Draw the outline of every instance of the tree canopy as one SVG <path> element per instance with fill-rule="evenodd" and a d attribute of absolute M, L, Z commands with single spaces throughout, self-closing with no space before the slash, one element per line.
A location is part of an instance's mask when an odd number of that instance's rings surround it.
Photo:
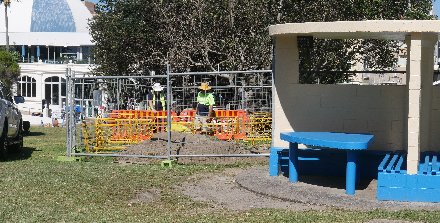
<path fill-rule="evenodd" d="M 13 52 L 9 52 L 4 50 L 0 50 L 0 81 L 10 90 L 12 86 L 13 83 L 18 80 L 18 78 L 20 75 L 20 68 L 18 64 L 18 59 L 17 55 Z"/>
<path fill-rule="evenodd" d="M 391 19 L 433 19 L 429 14 L 432 7 L 432 0 L 262 0 L 162 0 L 158 1 L 140 0 L 100 0 L 97 9 L 97 16 L 90 22 L 91 34 L 95 42 L 95 54 L 98 65 L 96 72 L 106 75 L 126 75 L 132 73 L 146 73 L 152 70 L 162 74 L 166 71 L 165 63 L 171 64 L 174 71 L 197 71 L 266 69 L 271 67 L 272 43 L 268 33 L 268 26 L 279 23 L 296 22 Z M 314 83 L 319 77 L 322 83 L 333 83 L 348 78 L 343 75 L 328 77 L 314 71 L 345 71 L 351 69 L 351 63 L 356 60 L 367 60 L 371 69 L 386 69 L 392 67 L 395 62 L 393 54 L 397 48 L 397 42 L 370 40 L 328 40 L 305 38 L 300 38 L 300 59 L 301 81 L 305 83 Z"/>

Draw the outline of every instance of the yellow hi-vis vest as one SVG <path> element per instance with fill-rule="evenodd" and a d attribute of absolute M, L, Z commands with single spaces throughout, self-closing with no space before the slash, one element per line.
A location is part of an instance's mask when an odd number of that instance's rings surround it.
<path fill-rule="evenodd" d="M 209 93 L 199 92 L 197 96 L 197 103 L 208 106 L 216 104 L 215 103 L 214 97 L 212 93 Z"/>
<path fill-rule="evenodd" d="M 165 111 L 166 109 L 165 104 L 166 106 L 165 97 L 163 93 L 160 93 L 160 101 L 162 106 L 162 110 Z M 152 101 L 153 99 L 153 108 L 152 108 L 148 105 L 149 110 L 153 110 L 156 105 L 156 95 L 153 91 L 152 93 L 153 97 Z"/>

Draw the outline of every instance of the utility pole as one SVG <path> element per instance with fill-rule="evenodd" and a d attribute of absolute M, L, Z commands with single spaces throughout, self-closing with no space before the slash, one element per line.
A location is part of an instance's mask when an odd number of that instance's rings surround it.
<path fill-rule="evenodd" d="M 10 5 L 11 1 L 9 0 L 1 0 L 3 3 L 5 7 L 5 25 L 6 31 L 5 29 L 6 33 L 6 51 L 9 51 L 9 42 L 8 25 L 8 15 L 7 10 Z"/>

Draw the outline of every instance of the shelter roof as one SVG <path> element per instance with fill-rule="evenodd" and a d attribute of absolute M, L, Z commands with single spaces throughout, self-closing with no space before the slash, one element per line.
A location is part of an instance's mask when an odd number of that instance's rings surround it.
<path fill-rule="evenodd" d="M 438 35 L 440 31 L 440 20 L 367 20 L 365 21 L 347 21 L 325 22 L 289 23 L 269 26 L 269 32 L 270 36 L 290 35 L 301 36 L 312 36 L 317 38 L 334 39 L 379 39 L 404 40 L 407 35 L 411 33 L 434 33 Z"/>

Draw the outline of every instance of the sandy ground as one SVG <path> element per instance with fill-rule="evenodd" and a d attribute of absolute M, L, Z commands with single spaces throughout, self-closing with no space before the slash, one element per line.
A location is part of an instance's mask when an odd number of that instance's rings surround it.
<path fill-rule="evenodd" d="M 209 202 L 212 206 L 227 208 L 231 210 L 247 210 L 255 208 L 270 208 L 292 210 L 317 210 L 334 209 L 357 210 L 366 211 L 375 209 L 394 210 L 402 210 L 406 209 L 419 210 L 440 210 L 440 204 L 432 203 L 406 202 L 380 201 L 376 200 L 375 196 L 376 190 L 376 180 L 365 181 L 357 188 L 355 196 L 350 196 L 345 194 L 345 178 L 309 176 L 300 178 L 300 182 L 293 184 L 289 182 L 287 177 L 282 176 L 274 177 L 269 177 L 267 167 L 259 167 L 242 170 L 243 169 L 232 169 L 220 174 L 215 174 L 207 176 L 195 176 L 187 181 L 187 183 L 178 188 L 186 195 L 197 201 Z M 379 222 L 388 222 L 386 221 L 376 221 Z"/>
<path fill-rule="evenodd" d="M 191 177 L 186 183 L 177 189 L 181 191 L 186 195 L 196 201 L 207 202 L 211 207 L 218 208 L 224 208 L 236 211 L 242 211 L 257 208 L 268 208 L 292 210 L 298 211 L 303 210 L 321 210 L 326 208 L 318 206 L 293 202 L 256 193 L 241 186 L 236 181 L 236 176 L 243 171 L 239 169 L 229 169 L 221 174 L 217 174 L 208 176 L 204 175 L 204 176 L 199 175 Z"/>
<path fill-rule="evenodd" d="M 172 149 L 171 154 L 176 155 L 191 155 L 214 154 L 248 154 L 269 153 L 269 146 L 250 147 L 234 141 L 222 141 L 212 136 L 177 132 L 172 132 L 171 137 L 172 141 L 171 146 Z M 127 154 L 163 156 L 167 155 L 167 132 L 153 134 L 152 138 L 141 143 L 127 147 L 127 148 L 119 153 L 123 154 Z M 181 164 L 233 164 L 239 162 L 259 163 L 263 162 L 267 162 L 267 157 L 244 158 L 236 157 L 180 157 L 176 160 Z M 121 163 L 157 163 L 161 161 L 159 160 L 125 157 L 121 157 L 116 160 Z"/>
<path fill-rule="evenodd" d="M 260 167 L 244 170 L 235 176 L 237 184 L 246 189 L 260 194 L 294 202 L 350 210 L 370 210 L 374 209 L 395 210 L 411 209 L 414 210 L 440 210 L 440 203 L 404 202 L 382 201 L 376 200 L 376 190 L 377 184 L 376 180 L 363 181 L 358 185 L 355 196 L 345 195 L 345 177 L 336 178 L 334 177 L 310 176 L 300 176 L 298 184 L 289 182 L 288 178 L 283 176 L 273 177 L 269 177 L 267 167 Z M 291 191 L 291 193 L 286 193 L 286 191 Z"/>
<path fill-rule="evenodd" d="M 375 198 L 377 184 L 376 180 L 361 181 L 357 188 L 355 196 L 345 195 L 345 177 L 300 176 L 300 182 L 292 184 L 285 176 L 272 177 L 268 176 L 267 157 L 245 158 L 231 157 L 185 158 L 178 159 L 179 164 L 188 164 L 192 163 L 199 164 L 230 164 L 240 162 L 263 164 L 262 166 L 245 169 L 228 169 L 222 173 L 198 175 L 192 176 L 182 185 L 175 188 L 195 201 L 206 202 L 211 209 L 225 209 L 233 211 L 244 211 L 259 208 L 268 208 L 298 211 L 315 210 L 328 210 L 337 209 L 366 211 L 375 209 L 394 210 L 410 209 L 415 210 L 440 210 L 440 204 L 429 203 L 379 201 Z M 235 142 L 221 141 L 211 136 L 172 132 L 172 154 L 245 154 L 268 153 L 269 149 L 264 147 L 254 148 Z M 151 139 L 140 144 L 131 146 L 120 153 L 124 154 L 161 155 L 167 155 L 167 133 L 157 133 Z M 131 201 L 129 205 L 140 202 L 149 202 L 158 199 L 160 192 L 156 191 L 139 192 Z M 132 158 L 118 158 L 119 163 L 151 163 L 157 162 L 161 160 Z M 389 223 L 406 222 L 382 219 L 369 220 L 369 223 Z"/>

